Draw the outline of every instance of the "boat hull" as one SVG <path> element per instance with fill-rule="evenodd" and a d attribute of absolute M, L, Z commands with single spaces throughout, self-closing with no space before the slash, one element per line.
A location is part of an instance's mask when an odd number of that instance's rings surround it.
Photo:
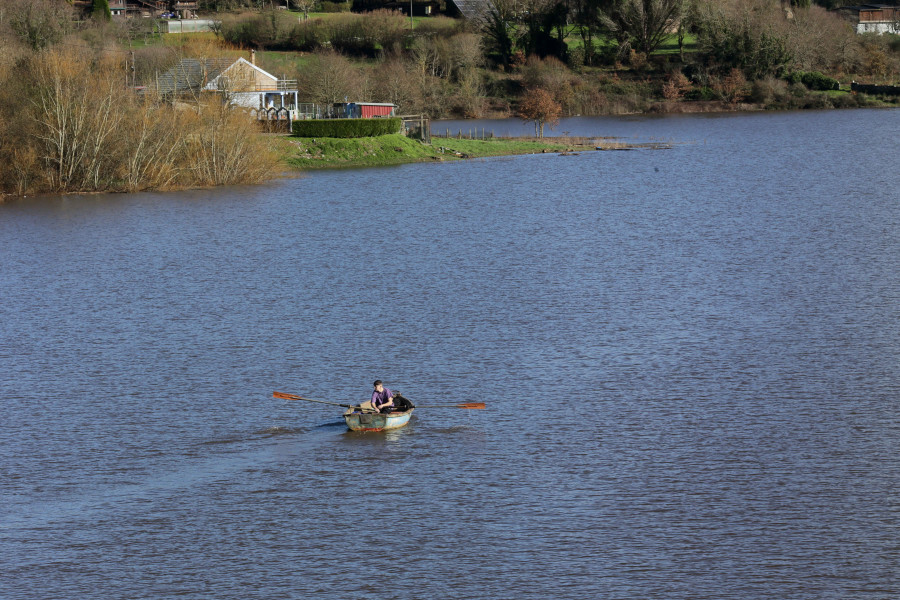
<path fill-rule="evenodd" d="M 345 421 L 349 429 L 353 431 L 383 431 L 401 428 L 408 424 L 413 409 L 401 412 L 385 413 L 374 413 L 348 412 L 344 414 Z"/>

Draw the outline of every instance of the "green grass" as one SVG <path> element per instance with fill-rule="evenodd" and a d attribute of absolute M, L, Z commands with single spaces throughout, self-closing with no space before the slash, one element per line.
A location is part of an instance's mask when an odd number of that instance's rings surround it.
<path fill-rule="evenodd" d="M 438 15 L 432 16 L 413 16 L 413 25 L 414 28 L 423 23 L 439 28 L 446 28 L 451 29 L 458 26 L 458 21 L 452 18 Z M 309 12 L 309 20 L 318 19 L 326 20 L 344 15 L 351 14 L 347 12 Z M 302 17 L 303 13 L 299 11 L 290 10 L 288 13 L 298 18 Z M 405 15 L 404 19 L 409 23 L 409 17 Z M 354 14 L 365 14 L 363 13 L 351 13 Z"/>
<path fill-rule="evenodd" d="M 563 151 L 572 146 L 552 139 L 544 141 L 507 139 L 477 140 L 460 140 L 453 138 L 434 138 L 431 146 L 398 134 L 378 137 L 353 139 L 323 138 L 301 138 L 289 136 L 280 136 L 274 140 L 283 163 L 290 168 L 302 170 L 327 168 L 388 166 L 414 162 L 426 162 L 480 157 Z"/>
<path fill-rule="evenodd" d="M 678 40 L 677 35 L 668 35 L 660 46 L 653 54 L 679 54 Z M 593 42 L 597 51 L 600 52 L 606 47 L 615 45 L 615 40 L 612 38 L 606 38 L 602 36 L 594 37 Z M 584 42 L 580 35 L 572 34 L 565 39 L 567 45 L 570 50 L 584 47 Z M 696 42 L 696 36 L 687 33 L 684 40 L 684 49 L 685 53 L 690 53 L 696 51 L 697 47 Z"/>
<path fill-rule="evenodd" d="M 668 35 L 663 42 L 653 54 L 679 54 L 678 38 L 677 35 Z M 695 52 L 697 48 L 696 36 L 691 34 L 686 34 L 684 40 L 684 49 L 685 53 Z"/>
<path fill-rule="evenodd" d="M 283 74 L 296 72 L 298 69 L 308 65 L 316 58 L 312 55 L 286 51 L 269 51 L 265 50 L 256 52 L 258 66 L 271 73 L 279 76 Z"/>
<path fill-rule="evenodd" d="M 509 139 L 497 138 L 482 140 L 474 140 L 450 138 L 442 138 L 432 137 L 432 147 L 443 148 L 473 157 L 499 156 L 548 152 L 560 152 L 571 148 L 571 145 L 552 138 L 546 138 L 542 140 L 520 139 Z"/>
<path fill-rule="evenodd" d="M 285 136 L 278 139 L 278 146 L 284 162 L 289 167 L 302 170 L 324 168 L 382 166 L 433 160 L 434 153 L 431 148 L 399 134 L 353 139 L 331 138 L 304 138 Z"/>

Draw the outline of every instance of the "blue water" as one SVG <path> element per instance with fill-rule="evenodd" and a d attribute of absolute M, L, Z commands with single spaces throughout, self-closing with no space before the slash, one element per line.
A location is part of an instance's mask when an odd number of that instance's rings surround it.
<path fill-rule="evenodd" d="M 900 596 L 900 412 L 900 173 L 897 164 L 900 111 L 856 111 L 566 120 L 555 133 L 671 142 L 672 149 L 529 156 L 310 174 L 261 186 L 176 193 L 27 199 L 0 206 L 0 595 L 3 599 L 136 598 L 329 598 L 886 599 Z M 377 377 L 421 406 L 406 429 L 386 434 L 346 433 L 337 407 L 274 400 L 274 389 L 340 403 L 364 401 Z M 447 401 L 485 401 L 485 411 L 426 408 Z"/>

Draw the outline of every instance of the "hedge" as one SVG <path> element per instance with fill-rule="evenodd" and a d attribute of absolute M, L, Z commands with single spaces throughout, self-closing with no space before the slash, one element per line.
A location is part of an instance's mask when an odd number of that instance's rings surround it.
<path fill-rule="evenodd" d="M 807 72 L 799 71 L 793 73 L 787 78 L 790 83 L 801 83 L 811 90 L 824 91 L 835 90 L 839 90 L 839 83 L 836 79 L 826 76 L 819 72 Z"/>
<path fill-rule="evenodd" d="M 354 118 L 348 119 L 302 120 L 293 122 L 292 129 L 293 135 L 299 137 L 348 138 L 374 137 L 384 135 L 400 133 L 402 121 L 398 118 Z"/>

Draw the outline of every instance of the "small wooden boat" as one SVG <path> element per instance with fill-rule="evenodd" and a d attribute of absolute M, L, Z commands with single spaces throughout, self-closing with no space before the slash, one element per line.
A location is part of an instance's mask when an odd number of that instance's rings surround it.
<path fill-rule="evenodd" d="M 348 428 L 353 431 L 383 431 L 397 429 L 407 425 L 413 411 L 416 407 L 409 400 L 398 393 L 394 393 L 394 406 L 392 412 L 382 413 L 375 410 L 368 401 L 357 405 L 352 405 L 307 398 L 296 395 L 275 391 L 272 396 L 280 399 L 305 401 L 343 407 L 347 409 L 343 415 Z M 453 404 L 433 405 L 422 408 L 449 408 L 472 409 L 485 409 L 485 402 L 462 402 Z"/>
<path fill-rule="evenodd" d="M 415 406 L 403 396 L 396 394 L 394 398 L 395 410 L 387 413 L 379 413 L 365 406 L 369 403 L 364 403 L 362 407 L 351 407 L 343 414 L 349 429 L 353 431 L 383 431 L 397 429 L 407 425 Z"/>

